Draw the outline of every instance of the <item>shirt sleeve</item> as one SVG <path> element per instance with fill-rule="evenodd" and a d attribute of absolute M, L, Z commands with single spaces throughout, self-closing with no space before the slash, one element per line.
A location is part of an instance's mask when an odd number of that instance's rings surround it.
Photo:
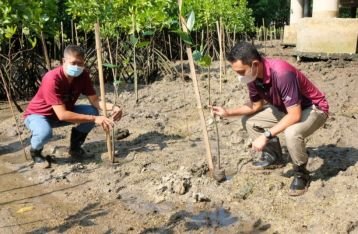
<path fill-rule="evenodd" d="M 256 88 L 254 82 L 252 82 L 248 84 L 249 96 L 251 102 L 257 102 L 261 100 L 262 98 L 259 94 L 259 93 Z"/>
<path fill-rule="evenodd" d="M 82 94 L 86 96 L 91 96 L 96 94 L 96 92 L 94 88 L 93 84 L 89 76 L 89 74 L 86 70 L 85 73 L 83 77 L 84 82 L 83 91 L 82 89 Z"/>
<path fill-rule="evenodd" d="M 60 88 L 58 84 L 56 84 L 56 80 L 54 77 L 50 76 L 47 76 L 43 78 L 41 86 L 43 86 L 40 88 L 44 89 L 43 95 L 44 101 L 45 99 L 46 104 L 51 105 L 60 105 L 64 104 L 63 100 L 61 99 L 61 95 Z"/>
<path fill-rule="evenodd" d="M 300 89 L 299 82 L 297 77 L 295 73 L 291 72 L 289 72 L 282 74 L 277 80 L 277 86 L 279 93 L 280 96 L 286 108 L 301 103 L 301 98 L 302 100 Z"/>

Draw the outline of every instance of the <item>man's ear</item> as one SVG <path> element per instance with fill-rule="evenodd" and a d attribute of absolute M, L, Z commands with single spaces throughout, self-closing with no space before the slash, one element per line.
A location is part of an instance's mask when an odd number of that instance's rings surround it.
<path fill-rule="evenodd" d="M 255 60 L 252 61 L 252 65 L 256 66 L 257 68 L 258 66 L 260 62 L 260 61 L 255 59 Z"/>

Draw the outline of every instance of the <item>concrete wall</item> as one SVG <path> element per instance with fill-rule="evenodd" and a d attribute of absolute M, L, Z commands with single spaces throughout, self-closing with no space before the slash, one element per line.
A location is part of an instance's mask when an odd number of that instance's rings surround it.
<path fill-rule="evenodd" d="M 297 32 L 297 39 L 296 48 L 297 52 L 310 53 L 319 53 L 338 54 L 342 53 L 351 54 L 357 53 L 358 27 L 358 19 L 326 18 L 302 18 L 296 26 Z"/>
<path fill-rule="evenodd" d="M 332 18 L 337 17 L 339 9 L 339 0 L 313 0 L 313 4 L 312 17 L 315 18 Z"/>

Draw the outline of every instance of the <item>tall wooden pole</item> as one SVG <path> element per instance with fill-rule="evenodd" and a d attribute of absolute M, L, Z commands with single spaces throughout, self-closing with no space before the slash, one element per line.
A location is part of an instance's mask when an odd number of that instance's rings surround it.
<path fill-rule="evenodd" d="M 221 95 L 222 92 L 222 40 L 221 29 L 218 21 L 216 21 L 217 31 L 219 43 L 219 91 Z"/>
<path fill-rule="evenodd" d="M 192 50 L 190 46 L 186 46 L 186 51 L 188 56 L 190 68 L 191 76 L 193 82 L 194 90 L 197 102 L 197 106 L 201 122 L 201 125 L 203 133 L 204 141 L 206 149 L 207 157 L 208 167 L 212 175 L 214 170 L 210 145 L 206 124 L 205 117 L 203 112 L 202 105 L 198 83 L 195 70 L 195 67 L 192 55 Z M 182 30 L 186 33 L 188 33 L 188 31 L 185 20 L 181 15 L 181 10 L 182 0 L 178 0 L 180 15 L 180 21 L 182 25 Z"/>
<path fill-rule="evenodd" d="M 96 49 L 97 53 L 98 69 L 100 85 L 100 89 L 101 101 L 103 105 L 103 108 L 104 116 L 107 117 L 106 103 L 105 98 L 105 94 L 104 81 L 102 63 L 101 46 L 100 33 L 100 29 L 99 22 L 95 23 L 95 33 Z M 111 161 L 112 162 L 114 162 L 114 157 L 112 149 L 112 143 L 111 139 L 110 132 L 106 132 L 106 137 L 108 154 Z"/>

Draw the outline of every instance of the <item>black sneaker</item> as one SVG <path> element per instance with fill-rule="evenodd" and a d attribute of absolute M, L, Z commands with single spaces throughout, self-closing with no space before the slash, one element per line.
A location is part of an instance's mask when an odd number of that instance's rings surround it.
<path fill-rule="evenodd" d="M 85 152 L 86 151 L 81 148 L 77 148 L 79 149 L 70 149 L 69 152 L 70 156 L 74 159 L 81 160 L 94 158 L 94 154 L 89 154 Z"/>
<path fill-rule="evenodd" d="M 283 162 L 267 152 L 262 152 L 260 158 L 252 162 L 252 167 L 253 165 L 254 169 L 273 169 L 285 166 Z"/>
<path fill-rule="evenodd" d="M 304 194 L 307 190 L 309 186 L 310 181 L 310 177 L 309 174 L 307 174 L 300 172 L 296 172 L 294 176 L 294 178 L 290 186 L 289 196 L 299 196 Z"/>

